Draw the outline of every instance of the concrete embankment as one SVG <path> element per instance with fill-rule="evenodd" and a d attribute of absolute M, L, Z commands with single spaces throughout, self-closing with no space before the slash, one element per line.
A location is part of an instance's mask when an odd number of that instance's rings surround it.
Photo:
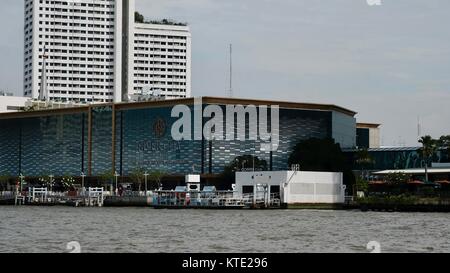
<path fill-rule="evenodd" d="M 450 212 L 450 205 L 434 204 L 385 204 L 379 203 L 381 204 L 361 204 L 360 209 L 363 211 L 378 211 L 399 212 Z"/>
<path fill-rule="evenodd" d="M 450 212 L 450 200 L 446 198 L 433 197 L 429 198 L 411 197 L 403 197 L 394 196 L 390 197 L 371 197 L 359 200 L 359 206 L 362 211 L 375 211 L 410 212 Z"/>

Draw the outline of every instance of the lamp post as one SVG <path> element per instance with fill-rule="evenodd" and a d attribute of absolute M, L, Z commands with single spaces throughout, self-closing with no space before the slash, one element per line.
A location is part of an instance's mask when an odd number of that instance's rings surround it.
<path fill-rule="evenodd" d="M 20 193 L 22 193 L 23 187 L 23 183 L 25 176 L 24 177 L 22 173 L 21 172 L 19 176 L 20 180 Z"/>
<path fill-rule="evenodd" d="M 84 172 L 81 173 L 82 183 L 82 189 L 81 187 L 82 193 L 84 193 L 85 189 L 84 190 L 85 178 L 86 176 Z"/>
<path fill-rule="evenodd" d="M 146 170 L 144 174 L 145 182 L 145 196 L 147 197 L 148 192 L 147 183 L 148 179 L 147 179 L 149 175 Z"/>
<path fill-rule="evenodd" d="M 50 184 L 50 192 L 52 192 L 53 182 L 54 175 L 53 177 L 53 175 L 49 175 L 50 182 L 49 180 Z"/>
<path fill-rule="evenodd" d="M 115 179 L 115 193 L 117 197 L 118 194 L 118 181 L 119 173 L 118 175 L 117 170 L 114 175 Z"/>

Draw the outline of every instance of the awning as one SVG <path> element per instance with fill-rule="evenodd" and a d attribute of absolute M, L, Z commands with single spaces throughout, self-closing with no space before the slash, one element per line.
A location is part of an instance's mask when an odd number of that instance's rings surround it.
<path fill-rule="evenodd" d="M 384 181 L 372 181 L 367 184 L 371 185 L 381 185 L 388 184 Z"/>
<path fill-rule="evenodd" d="M 414 185 L 422 185 L 426 184 L 422 181 L 416 180 L 412 181 L 407 182 L 407 184 Z"/>
<path fill-rule="evenodd" d="M 386 170 L 372 173 L 375 175 L 387 175 L 393 173 L 415 174 L 425 174 L 425 169 L 423 168 L 419 168 L 421 169 L 408 169 L 390 170 Z M 450 173 L 450 168 L 429 168 L 428 171 L 429 174 L 441 174 Z"/>

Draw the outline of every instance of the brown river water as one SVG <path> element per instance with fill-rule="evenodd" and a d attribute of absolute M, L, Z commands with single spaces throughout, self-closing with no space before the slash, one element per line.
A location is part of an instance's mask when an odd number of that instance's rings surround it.
<path fill-rule="evenodd" d="M 234 211 L 194 210 L 156 210 L 148 208 L 81 208 L 59 207 L 0 207 L 0 252 L 24 252 L 65 253 L 68 242 L 77 241 L 81 247 L 81 252 L 131 253 L 136 252 L 152 253 L 156 252 L 173 253 L 185 252 L 192 253 L 204 252 L 225 253 L 255 252 L 260 253 L 308 253 L 351 252 L 368 253 L 367 244 L 372 241 L 379 242 L 380 252 L 450 252 L 450 215 L 437 213 L 394 213 L 347 211 L 289 210 L 238 210 Z"/>

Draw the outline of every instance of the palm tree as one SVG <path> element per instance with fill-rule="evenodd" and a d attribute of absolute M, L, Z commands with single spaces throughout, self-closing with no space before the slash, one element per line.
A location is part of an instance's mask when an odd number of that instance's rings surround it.
<path fill-rule="evenodd" d="M 447 159 L 450 160 L 450 135 L 444 135 L 446 136 L 441 136 L 439 140 L 438 141 L 438 148 L 443 149 L 447 151 Z"/>
<path fill-rule="evenodd" d="M 430 136 L 428 135 L 420 138 L 418 142 L 422 144 L 422 146 L 421 150 L 423 158 L 425 162 L 425 177 L 427 183 L 428 181 L 428 163 L 429 159 L 433 156 L 437 148 L 437 141 Z"/>

